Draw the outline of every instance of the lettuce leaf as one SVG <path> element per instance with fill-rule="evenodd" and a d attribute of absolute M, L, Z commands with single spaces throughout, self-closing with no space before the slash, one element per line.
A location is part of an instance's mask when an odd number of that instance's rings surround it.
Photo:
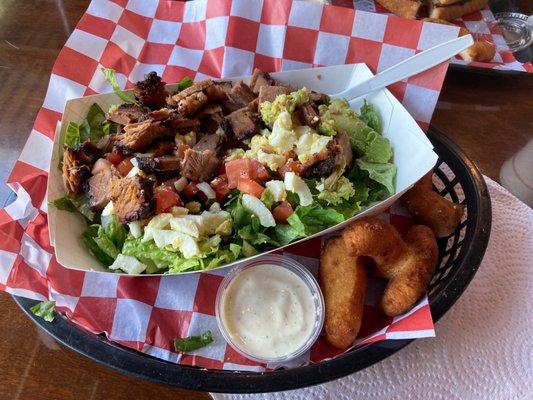
<path fill-rule="evenodd" d="M 122 249 L 122 254 L 136 257 L 142 262 L 153 267 L 148 271 L 153 272 L 160 272 L 167 269 L 165 273 L 172 274 L 195 270 L 208 270 L 233 261 L 237 259 L 241 252 L 241 246 L 236 244 L 232 244 L 221 246 L 216 245 L 207 250 L 208 254 L 204 254 L 202 258 L 197 256 L 187 259 L 182 257 L 179 253 L 168 248 L 164 249 L 158 248 L 153 240 L 142 243 L 140 239 L 127 239 Z M 210 246 L 206 245 L 200 246 L 205 248 Z"/>
<path fill-rule="evenodd" d="M 305 237 L 313 234 L 344 221 L 345 219 L 344 215 L 331 207 L 324 207 L 316 202 L 307 206 L 297 206 L 293 214 L 287 219 L 288 224 L 279 224 L 274 228 L 275 232 L 275 236 L 280 245 L 285 245 L 299 238 Z"/>
<path fill-rule="evenodd" d="M 191 336 L 183 338 L 177 338 L 173 340 L 174 349 L 178 352 L 184 352 L 196 350 L 200 348 L 204 347 L 213 342 L 213 337 L 211 331 L 208 330 L 200 335 L 196 336 Z"/>
<path fill-rule="evenodd" d="M 68 195 L 63 197 L 56 199 L 52 201 L 52 205 L 56 207 L 57 209 L 72 212 L 78 212 L 91 222 L 93 222 L 96 220 L 96 216 L 94 212 L 90 208 L 88 202 L 87 197 L 82 195 L 76 196 L 70 196 Z"/>
<path fill-rule="evenodd" d="M 381 120 L 379 115 L 372 104 L 368 103 L 365 98 L 363 105 L 360 110 L 360 119 L 365 122 L 368 126 L 377 132 L 381 134 Z"/>
<path fill-rule="evenodd" d="M 178 84 L 178 91 L 181 91 L 193 85 L 193 80 L 189 77 L 184 77 Z"/>
<path fill-rule="evenodd" d="M 128 94 L 123 91 L 120 87 L 117 80 L 116 75 L 116 70 L 109 68 L 101 68 L 101 70 L 116 95 L 123 101 L 127 103 L 136 103 L 135 98 Z"/>
<path fill-rule="evenodd" d="M 112 214 L 111 215 L 101 216 L 101 224 L 104 232 L 106 236 L 110 239 L 117 249 L 122 249 L 124 243 L 127 235 L 127 231 L 125 227 L 120 224 L 116 215 Z"/>
<path fill-rule="evenodd" d="M 55 307 L 55 301 L 43 301 L 36 304 L 29 309 L 33 314 L 42 318 L 48 322 L 52 322 L 55 317 L 54 311 Z"/>
<path fill-rule="evenodd" d="M 78 149 L 80 145 L 88 139 L 94 143 L 99 141 L 103 137 L 110 133 L 116 132 L 116 125 L 112 129 L 112 124 L 108 123 L 104 124 L 105 120 L 105 114 L 101 107 L 97 104 L 93 103 L 89 110 L 85 120 L 80 124 L 73 122 L 69 122 L 66 130 L 65 139 L 65 145 L 73 149 Z"/>
<path fill-rule="evenodd" d="M 359 159 L 355 161 L 361 170 L 367 171 L 370 178 L 371 179 L 383 185 L 391 195 L 395 193 L 394 178 L 395 178 L 397 169 L 395 165 L 391 163 L 377 163 L 369 162 L 363 159 Z"/>
<path fill-rule="evenodd" d="M 103 266 L 107 267 L 114 262 L 114 257 L 110 256 L 108 253 L 113 251 L 112 247 L 105 247 L 109 242 L 99 238 L 103 237 L 99 235 L 101 229 L 100 225 L 95 224 L 89 226 L 81 236 L 83 242 L 89 251 Z M 104 251 L 97 242 L 99 241 L 106 249 Z"/>

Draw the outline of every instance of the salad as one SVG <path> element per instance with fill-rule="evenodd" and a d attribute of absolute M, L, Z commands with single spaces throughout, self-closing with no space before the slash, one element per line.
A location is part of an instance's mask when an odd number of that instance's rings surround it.
<path fill-rule="evenodd" d="M 81 125 L 70 121 L 66 130 L 62 159 L 60 165 L 66 196 L 52 201 L 58 209 L 80 213 L 89 223 L 81 238 L 88 250 L 104 267 L 119 273 L 174 273 L 207 270 L 307 237 L 346 220 L 365 207 L 394 193 L 395 166 L 391 161 L 393 153 L 389 140 L 381 136 L 381 120 L 373 106 L 365 102 L 358 114 L 344 99 L 330 99 L 327 95 L 277 82 L 266 73 L 256 69 L 249 83 L 205 80 L 197 83 L 186 77 L 178 84 L 175 92 L 169 92 L 161 79 L 154 71 L 134 86 L 133 96 L 121 90 L 112 69 L 101 69 L 122 102 L 105 111 L 94 103 Z"/>

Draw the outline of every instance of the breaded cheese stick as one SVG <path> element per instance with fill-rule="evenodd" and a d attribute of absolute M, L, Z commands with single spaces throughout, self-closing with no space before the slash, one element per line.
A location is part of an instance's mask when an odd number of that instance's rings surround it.
<path fill-rule="evenodd" d="M 319 282 L 325 299 L 325 330 L 327 342 L 340 349 L 349 348 L 353 343 L 361 326 L 366 288 L 366 278 L 362 258 L 349 256 L 342 237 L 333 237 L 327 241 L 322 251 L 319 270 Z"/>

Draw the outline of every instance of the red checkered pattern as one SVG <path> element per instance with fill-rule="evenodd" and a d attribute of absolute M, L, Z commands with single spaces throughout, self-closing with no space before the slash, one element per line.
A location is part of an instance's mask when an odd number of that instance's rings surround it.
<path fill-rule="evenodd" d="M 468 62 L 463 60 L 458 56 L 451 61 L 454 64 L 465 65 L 477 68 L 482 68 L 509 71 L 519 71 L 533 73 L 533 62 L 522 63 L 516 60 L 509 48 L 497 24 L 493 14 L 488 6 L 485 9 L 466 15 L 459 19 L 452 21 L 457 25 L 467 28 L 473 35 L 476 40 L 483 40 L 494 44 L 496 48 L 496 53 L 494 59 L 490 62 Z M 352 9 L 390 15 L 390 12 L 372 0 L 324 0 L 325 3 Z"/>
<path fill-rule="evenodd" d="M 245 359 L 226 345 L 218 330 L 214 314 L 215 293 L 226 271 L 221 270 L 189 275 L 139 278 L 68 270 L 58 264 L 48 238 L 46 184 L 55 129 L 67 100 L 89 94 L 112 91 L 99 71 L 100 66 L 115 68 L 120 85 L 130 86 L 154 69 L 168 82 L 175 82 L 188 75 L 193 78 L 238 76 L 249 74 L 255 66 L 271 71 L 359 62 L 365 62 L 376 72 L 436 43 L 456 37 L 457 29 L 387 16 L 314 3 L 288 0 L 241 1 L 213 0 L 202 2 L 93 0 L 61 52 L 53 68 L 47 94 L 27 143 L 7 182 L 17 195 L 16 201 L 0 211 L 0 290 L 30 298 L 55 300 L 58 309 L 74 322 L 93 332 L 104 333 L 113 341 L 157 357 L 185 364 L 233 370 L 263 370 L 269 367 Z M 427 299 L 423 299 L 409 314 L 393 319 L 384 318 L 375 308 L 375 292 L 370 290 L 359 344 L 388 339 L 432 336 L 434 331 Z M 446 65 L 394 85 L 391 89 L 422 126 L 428 126 L 446 71 Z M 172 348 L 172 338 L 198 334 L 209 329 L 214 333 L 215 343 L 186 355 L 175 353 Z M 321 238 L 287 248 L 284 252 L 316 272 Z M 303 361 L 316 362 L 339 354 L 320 339 Z M 394 207 L 382 215 L 403 231 L 412 223 L 403 210 Z"/>

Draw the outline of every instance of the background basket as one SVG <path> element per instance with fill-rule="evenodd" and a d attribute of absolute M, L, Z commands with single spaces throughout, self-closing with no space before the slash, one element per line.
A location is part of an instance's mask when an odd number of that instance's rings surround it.
<path fill-rule="evenodd" d="M 367 367 L 389 356 L 409 344 L 412 340 L 388 340 L 364 345 L 328 361 L 297 368 L 267 372 L 239 372 L 207 369 L 176 364 L 128 349 L 108 341 L 103 335 L 95 335 L 81 329 L 64 318 L 57 318 L 50 324 L 29 312 L 29 308 L 37 302 L 15 296 L 15 300 L 28 316 L 55 338 L 66 346 L 100 363 L 126 374 L 177 387 L 216 392 L 246 393 L 288 390 L 317 384 L 347 375 Z M 463 204 L 465 211 L 462 221 L 454 233 L 449 238 L 439 239 L 439 262 L 428 290 L 430 307 L 434 321 L 438 321 L 455 302 L 466 288 L 476 272 L 483 257 L 489 238 L 491 223 L 491 205 L 488 191 L 481 174 L 471 160 L 447 138 L 431 126 L 427 134 L 440 158 L 434 170 L 433 182 L 436 191 L 455 202 Z"/>

